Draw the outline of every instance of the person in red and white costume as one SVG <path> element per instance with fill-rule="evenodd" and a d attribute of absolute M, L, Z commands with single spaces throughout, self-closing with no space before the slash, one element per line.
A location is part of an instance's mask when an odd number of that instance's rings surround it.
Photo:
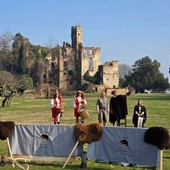
<path fill-rule="evenodd" d="M 75 97 L 73 101 L 74 113 L 74 117 L 76 117 L 76 123 L 79 123 L 79 115 L 80 109 L 82 109 L 87 103 L 87 102 L 82 91 L 77 91 L 76 97 Z M 81 118 L 81 123 L 84 123 L 84 119 Z"/>
<path fill-rule="evenodd" d="M 62 114 L 59 112 L 58 112 L 57 108 L 62 108 L 63 106 L 61 93 L 57 92 L 54 94 L 54 96 L 51 100 L 50 104 L 52 109 L 52 117 L 55 125 L 56 123 L 59 124 L 60 124 L 60 118 Z"/>

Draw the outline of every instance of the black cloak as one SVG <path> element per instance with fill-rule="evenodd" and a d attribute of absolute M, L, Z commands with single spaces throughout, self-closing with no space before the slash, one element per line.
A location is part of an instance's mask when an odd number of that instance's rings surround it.
<path fill-rule="evenodd" d="M 115 121 L 120 122 L 120 119 L 125 119 L 127 114 L 128 114 L 127 103 L 126 97 L 128 96 L 125 95 L 119 95 L 111 97 L 110 102 L 110 108 L 109 119 L 110 123 L 115 123 Z"/>

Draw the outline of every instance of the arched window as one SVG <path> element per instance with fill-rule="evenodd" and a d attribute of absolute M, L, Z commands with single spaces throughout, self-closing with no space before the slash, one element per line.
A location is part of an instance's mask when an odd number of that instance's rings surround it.
<path fill-rule="evenodd" d="M 92 55 L 93 53 L 92 49 L 89 50 L 89 55 Z"/>
<path fill-rule="evenodd" d="M 86 49 L 84 49 L 84 55 L 87 55 L 88 53 Z"/>
<path fill-rule="evenodd" d="M 89 71 L 93 71 L 93 60 L 90 56 L 89 61 Z"/>

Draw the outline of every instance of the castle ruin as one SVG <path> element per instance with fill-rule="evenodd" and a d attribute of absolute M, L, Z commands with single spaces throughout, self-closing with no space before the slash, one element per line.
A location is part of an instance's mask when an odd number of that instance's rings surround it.
<path fill-rule="evenodd" d="M 83 44 L 82 31 L 82 27 L 80 26 L 72 26 L 71 29 L 71 46 L 69 43 L 63 42 L 63 46 L 57 46 L 57 50 L 53 58 L 53 54 L 51 54 L 51 57 L 46 58 L 50 61 L 51 66 L 53 65 L 54 61 L 57 63 L 57 69 L 56 75 L 58 80 L 57 83 L 58 88 L 64 90 L 70 91 L 75 90 L 79 90 L 81 87 L 83 83 L 83 78 L 84 74 L 88 71 L 90 76 L 94 76 L 98 70 L 100 65 L 100 73 L 101 79 L 100 86 L 104 87 L 105 88 L 109 88 L 118 87 L 119 82 L 118 75 L 118 61 L 115 61 L 107 62 L 103 65 L 101 65 L 100 56 L 100 49 L 98 46 L 97 48 L 93 47 L 84 47 Z"/>

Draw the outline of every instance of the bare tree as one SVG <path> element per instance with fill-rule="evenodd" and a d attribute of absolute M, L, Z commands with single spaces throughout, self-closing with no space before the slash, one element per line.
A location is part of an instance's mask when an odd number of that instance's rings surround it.
<path fill-rule="evenodd" d="M 48 41 L 45 46 L 50 49 L 51 49 L 57 46 L 58 44 L 56 39 L 54 39 L 54 37 L 52 35 L 48 37 Z"/>
<path fill-rule="evenodd" d="M 11 103 L 14 96 L 16 95 L 17 91 L 17 90 L 21 84 L 20 78 L 17 76 L 5 71 L 1 71 L 0 74 L 0 93 L 3 98 L 4 96 L 4 99 L 2 101 L 2 107 L 8 106 L 12 106 L 12 103 Z"/>
<path fill-rule="evenodd" d="M 132 68 L 128 65 L 126 64 L 122 64 L 118 66 L 118 69 L 119 79 L 122 78 L 120 79 L 124 79 L 125 75 L 129 75 L 132 71 Z"/>
<path fill-rule="evenodd" d="M 8 32 L 6 32 L 0 35 L 0 70 L 9 70 L 12 69 L 10 70 L 14 69 L 11 67 L 12 57 L 12 48 L 13 38 L 14 38 L 12 34 Z"/>
<path fill-rule="evenodd" d="M 11 49 L 12 45 L 12 44 L 14 37 L 10 32 L 6 32 L 0 35 L 0 50 L 5 49 L 6 50 L 7 49 Z"/>

